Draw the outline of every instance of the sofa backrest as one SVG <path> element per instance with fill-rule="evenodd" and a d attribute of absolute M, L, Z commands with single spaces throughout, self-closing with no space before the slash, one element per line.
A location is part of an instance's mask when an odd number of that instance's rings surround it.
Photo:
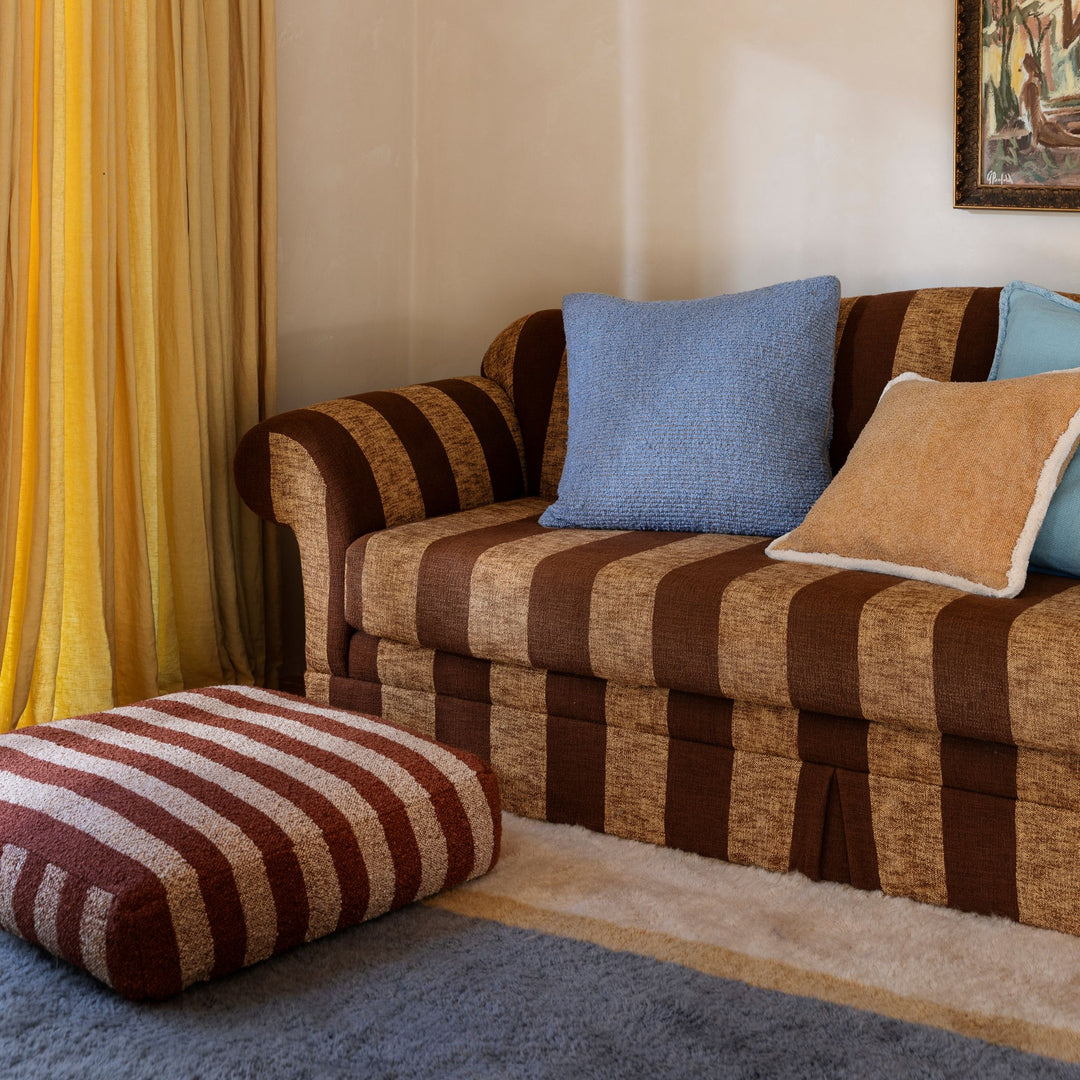
<path fill-rule="evenodd" d="M 834 469 L 839 469 L 870 416 L 887 381 L 906 370 L 944 381 L 982 381 L 988 375 L 996 345 L 1000 288 L 933 288 L 849 298 L 841 300 L 834 389 L 834 431 L 831 454 Z M 483 361 L 482 374 L 503 386 L 514 403 L 524 441 L 529 493 L 555 497 L 565 455 L 568 411 L 565 342 L 561 312 L 554 308 L 523 317 L 504 330 L 491 345 Z"/>

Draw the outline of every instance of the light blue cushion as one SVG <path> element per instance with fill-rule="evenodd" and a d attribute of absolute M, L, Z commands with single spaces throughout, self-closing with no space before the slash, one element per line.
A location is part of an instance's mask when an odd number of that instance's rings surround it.
<path fill-rule="evenodd" d="M 1057 370 L 1080 367 L 1080 304 L 1038 286 L 1016 280 L 1003 289 L 1000 301 L 999 334 L 990 379 L 1004 379 Z M 1079 453 L 1069 465 L 1055 493 L 1034 546 L 1030 560 L 1033 567 L 1071 576 L 1080 576 L 1080 457 Z"/>
<path fill-rule="evenodd" d="M 596 294 L 574 294 L 564 298 L 563 313 L 567 337 L 569 405 L 569 447 L 556 501 L 541 517 L 541 525 L 731 533 L 774 537 L 797 526 L 832 478 L 827 451 L 831 433 L 831 397 L 840 288 L 836 277 L 820 277 L 711 299 L 671 302 L 634 302 Z"/>

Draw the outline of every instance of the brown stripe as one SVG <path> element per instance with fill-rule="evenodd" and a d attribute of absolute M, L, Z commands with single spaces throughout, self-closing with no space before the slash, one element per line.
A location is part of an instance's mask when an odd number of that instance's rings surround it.
<path fill-rule="evenodd" d="M 734 752 L 726 747 L 672 737 L 668 747 L 665 811 L 665 835 L 667 846 L 727 860 L 730 804 Z"/>
<path fill-rule="evenodd" d="M 485 760 L 490 760 L 491 704 L 440 694 L 435 695 L 435 736 L 438 741 L 473 754 Z"/>
<path fill-rule="evenodd" d="M 1008 799 L 1017 798 L 1017 771 L 1018 751 L 1016 747 L 992 742 L 943 734 L 941 738 L 941 782 L 943 786 L 982 793 Z"/>
<path fill-rule="evenodd" d="M 857 298 L 848 317 L 837 353 L 834 384 L 834 427 L 830 454 L 834 472 L 839 470 L 874 409 L 885 386 L 891 377 L 893 361 L 907 308 L 915 292 L 909 291 Z"/>
<path fill-rule="evenodd" d="M 696 742 L 728 748 L 732 747 L 733 702 L 729 699 L 702 695 L 673 690 L 669 693 L 667 701 L 667 724 L 669 736 L 672 740 Z"/>
<path fill-rule="evenodd" d="M 491 662 L 444 652 L 435 652 L 433 659 L 433 675 L 434 689 L 437 694 L 447 695 L 491 705 Z"/>
<path fill-rule="evenodd" d="M 596 831 L 605 831 L 606 729 L 603 725 L 549 714 L 547 721 L 547 764 L 546 821 L 581 825 Z"/>
<path fill-rule="evenodd" d="M 498 545 L 546 532 L 539 524 L 538 515 L 485 527 L 435 540 L 424 550 L 417 573 L 416 614 L 417 639 L 421 645 L 452 653 L 467 655 L 470 651 L 468 630 L 472 574 L 475 563 L 484 552 Z"/>
<path fill-rule="evenodd" d="M 1040 602 L 1075 585 L 1076 580 L 1032 573 L 1022 594 L 1013 600 L 970 595 L 961 597 L 948 604 L 939 613 L 934 624 L 934 686 L 936 711 L 940 730 L 945 733 L 1009 744 L 1013 743 L 1009 717 L 1008 638 L 1014 620 L 1022 613 Z"/>
<path fill-rule="evenodd" d="M 850 883 L 859 888 L 869 890 L 881 890 L 877 848 L 874 833 L 869 776 L 866 771 L 850 771 L 846 769 L 837 769 L 835 779 L 842 819 L 846 858 Z M 828 880 L 842 880 L 834 877 Z"/>
<path fill-rule="evenodd" d="M 524 323 L 519 334 L 515 354 L 512 385 L 514 405 L 520 424 L 525 451 L 527 491 L 532 495 L 539 494 L 543 459 L 549 419 L 565 341 L 561 309 L 550 309 L 534 313 Z"/>
<path fill-rule="evenodd" d="M 346 428 L 331 417 L 314 410 L 298 410 L 269 420 L 263 425 L 267 432 L 279 431 L 300 442 L 313 459 L 329 490 L 349 490 L 349 499 L 329 499 L 326 505 L 328 540 L 328 579 L 332 582 L 343 582 L 345 573 L 345 554 L 348 544 L 365 533 L 383 529 L 386 523 L 378 486 L 366 455 Z M 331 674 L 345 675 L 347 671 L 347 626 L 344 614 L 344 588 L 332 588 L 326 598 L 327 660 Z"/>
<path fill-rule="evenodd" d="M 941 790 L 942 822 L 946 884 L 949 906 L 978 913 L 1003 915 L 1014 920 L 1020 919 L 1016 883 L 1016 846 L 1015 801 L 943 786 Z"/>
<path fill-rule="evenodd" d="M 64 788 L 110 810 L 175 850 L 195 870 L 205 906 L 213 942 L 215 962 L 211 975 L 219 975 L 243 966 L 247 943 L 247 926 L 237 884 L 229 861 L 214 843 L 191 826 L 148 798 L 125 786 L 122 781 L 102 776 L 54 761 L 46 761 L 14 751 L 5 761 L 5 770 L 42 783 Z M 89 738 L 69 729 L 43 728 L 32 733 L 42 741 L 102 760 L 128 765 L 150 775 L 157 775 L 156 760 L 147 763 L 144 756 Z"/>
<path fill-rule="evenodd" d="M 57 905 L 57 942 L 61 956 L 76 966 L 84 967 L 80 932 L 88 886 L 86 882 L 71 874 L 67 874 Z"/>
<path fill-rule="evenodd" d="M 842 716 L 858 717 L 862 715 L 859 687 L 859 623 L 864 604 L 870 598 L 897 583 L 896 577 L 849 570 L 806 585 L 795 594 L 788 609 L 787 658 L 789 691 L 793 705 Z"/>
<path fill-rule="evenodd" d="M 1000 288 L 977 288 L 967 306 L 959 333 L 951 377 L 952 381 L 984 381 L 989 373 L 996 347 L 998 333 Z"/>
<path fill-rule="evenodd" d="M 800 760 L 864 773 L 868 771 L 868 745 L 869 721 L 808 711 L 800 711 L 798 718 L 797 749 Z"/>
<path fill-rule="evenodd" d="M 479 387 L 462 379 L 448 379 L 427 384 L 443 392 L 459 407 L 479 438 L 491 480 L 494 502 L 503 501 L 521 496 L 526 492 L 518 447 L 503 415 L 492 398 Z"/>
<path fill-rule="evenodd" d="M 34 944 L 40 944 L 35 925 L 35 902 L 47 865 L 44 859 L 32 851 L 28 851 L 13 892 L 12 907 L 19 934 L 26 940 Z"/>
<path fill-rule="evenodd" d="M 434 427 L 418 406 L 402 395 L 389 391 L 377 391 L 354 396 L 353 400 L 359 401 L 378 411 L 390 425 L 401 442 L 413 466 L 423 501 L 426 517 L 432 517 L 460 510 L 456 482 L 451 464 L 445 448 Z"/>
<path fill-rule="evenodd" d="M 354 678 L 330 676 L 327 703 L 335 707 L 343 708 L 371 716 L 381 716 L 383 711 L 381 683 L 373 681 L 369 682 Z"/>
<path fill-rule="evenodd" d="M 763 552 L 769 541 L 759 541 L 673 570 L 664 576 L 657 587 L 653 613 L 653 655 L 654 677 L 657 684 L 671 689 L 720 695 L 718 662 L 720 609 L 723 592 L 730 583 L 743 575 L 770 565 L 773 561 Z"/>
<path fill-rule="evenodd" d="M 606 696 L 607 684 L 604 680 L 583 676 L 571 675 L 548 671 L 545 685 L 547 710 L 550 715 L 581 720 L 600 725 L 606 723 Z"/>
<path fill-rule="evenodd" d="M 1015 751 L 997 760 L 995 781 L 1005 798 L 976 794 L 948 786 L 946 777 L 960 778 L 970 766 L 965 739 L 980 739 L 1009 746 L 1013 743 L 1008 702 L 1008 640 L 1013 620 L 1036 603 L 1072 586 L 1071 580 L 1031 574 L 1022 596 L 1007 600 L 965 595 L 941 609 L 934 625 L 934 691 L 938 725 L 943 734 L 966 737 L 942 740 L 942 829 L 947 891 L 950 905 L 967 910 L 997 913 L 1019 918 L 1016 888 Z"/>
<path fill-rule="evenodd" d="M 851 880 L 851 868 L 848 856 L 848 846 L 845 831 L 845 823 L 838 779 L 838 772 L 834 772 L 828 790 L 821 847 L 820 868 L 821 880 L 850 884 Z"/>
<path fill-rule="evenodd" d="M 835 771 L 831 768 L 804 762 L 799 773 L 790 850 L 790 869 L 801 872 L 814 881 L 821 880 L 822 847 L 825 829 L 830 787 L 834 782 Z"/>
<path fill-rule="evenodd" d="M 594 674 L 590 661 L 589 628 L 593 585 L 599 570 L 618 559 L 686 539 L 686 534 L 666 532 L 625 532 L 547 556 L 536 565 L 530 588 L 528 623 L 529 662 L 535 667 L 583 675 Z"/>
<path fill-rule="evenodd" d="M 293 710 L 282 704 L 263 703 L 225 688 L 214 688 L 203 692 L 246 709 L 288 718 L 373 751 L 395 762 L 409 773 L 429 795 L 439 824 L 447 840 L 448 858 L 447 881 L 456 883 L 465 880 L 472 871 L 474 848 L 471 825 L 456 787 L 435 765 L 420 753 L 394 740 L 373 732 L 364 730 L 320 714 Z M 401 903 L 411 902 L 421 882 L 418 853 L 415 874 L 416 881 L 411 893 Z M 477 764 L 465 755 L 450 748 L 451 752 L 474 768 Z M 405 895 L 408 890 L 400 881 L 393 906 L 398 906 L 399 895 Z M 402 873 L 413 873 L 403 854 Z M 397 857 L 391 842 L 391 852 Z"/>
<path fill-rule="evenodd" d="M 378 681 L 378 650 L 379 638 L 365 633 L 361 630 L 356 630 L 349 639 L 349 656 L 348 667 L 349 677 L 374 681 Z"/>

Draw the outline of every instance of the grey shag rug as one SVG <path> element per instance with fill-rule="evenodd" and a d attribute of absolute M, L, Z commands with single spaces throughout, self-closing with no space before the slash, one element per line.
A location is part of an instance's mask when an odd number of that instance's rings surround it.
<path fill-rule="evenodd" d="M 0 933 L 0 1075 L 21 1080 L 63 1080 L 67 1078 L 282 1080 L 357 1078 L 534 1078 L 711 1077 L 738 1078 L 957 1078 L 1080 1077 L 1080 1068 L 942 1031 L 842 1006 L 748 986 L 640 956 L 417 905 L 152 1006 L 131 1004 L 32 946 Z"/>

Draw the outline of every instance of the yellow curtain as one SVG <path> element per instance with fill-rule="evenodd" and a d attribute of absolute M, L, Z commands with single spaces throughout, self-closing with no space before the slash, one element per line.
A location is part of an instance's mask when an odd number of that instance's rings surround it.
<path fill-rule="evenodd" d="M 0 229 L 7 255 L 0 274 L 0 729 L 72 715 L 192 686 L 267 679 L 267 600 L 276 590 L 263 578 L 271 536 L 238 502 L 230 472 L 237 438 L 272 409 L 275 350 L 275 190 L 273 0 L 0 0 Z"/>

